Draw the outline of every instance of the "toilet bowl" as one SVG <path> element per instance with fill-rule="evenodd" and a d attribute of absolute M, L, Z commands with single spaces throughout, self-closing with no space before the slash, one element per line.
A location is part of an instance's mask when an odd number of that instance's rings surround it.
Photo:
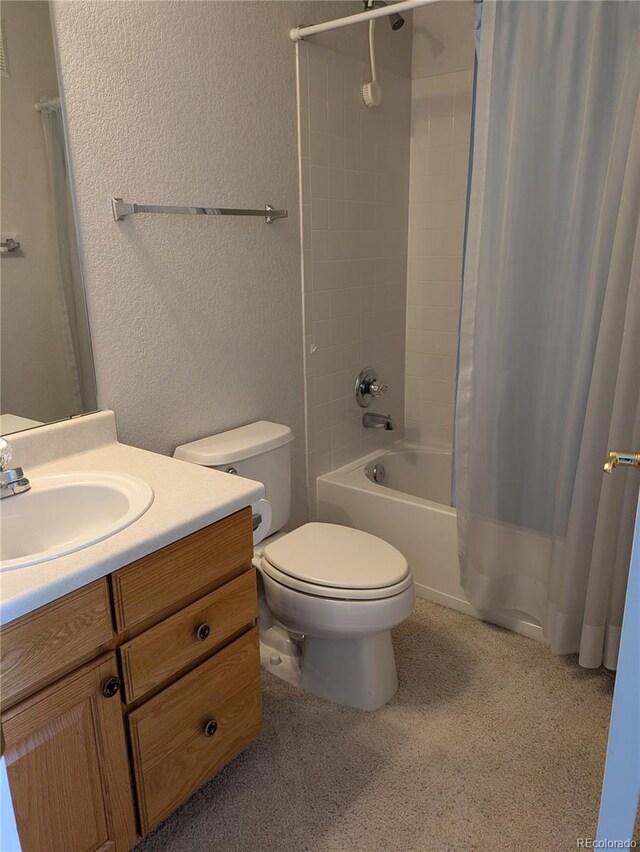
<path fill-rule="evenodd" d="M 375 536 L 346 527 L 321 523 L 310 523 L 298 528 L 272 544 L 267 542 L 258 563 L 267 604 L 274 617 L 287 631 L 304 636 L 300 664 L 300 687 L 326 699 L 365 710 L 377 709 L 389 701 L 396 691 L 398 684 L 390 630 L 411 615 L 415 599 L 414 584 L 405 559 L 395 548 Z"/>
<path fill-rule="evenodd" d="M 387 703 L 397 690 L 398 682 L 390 630 L 411 615 L 415 598 L 414 583 L 405 557 L 395 548 L 376 536 L 341 525 L 310 522 L 288 533 L 276 533 L 288 521 L 290 509 L 290 442 L 294 439 L 287 426 L 260 422 L 178 447 L 174 456 L 264 482 L 273 520 L 263 541 L 255 547 L 253 564 L 259 571 L 261 660 L 275 674 L 322 698 L 364 710 L 375 710 Z"/>

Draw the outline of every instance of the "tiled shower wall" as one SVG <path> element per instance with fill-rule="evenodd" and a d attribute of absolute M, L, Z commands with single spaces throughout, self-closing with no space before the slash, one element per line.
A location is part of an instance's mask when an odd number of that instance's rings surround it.
<path fill-rule="evenodd" d="M 452 447 L 452 442 L 458 319 L 460 303 L 463 238 L 469 149 L 473 50 L 469 54 L 469 70 L 414 78 L 412 84 L 411 165 L 408 259 L 405 434 L 408 440 L 436 447 Z"/>
<path fill-rule="evenodd" d="M 381 106 L 369 110 L 362 101 L 362 84 L 370 78 L 367 63 L 301 42 L 298 47 L 304 316 L 309 505 L 312 518 L 315 513 L 315 477 L 403 436 L 404 408 L 406 295 L 409 183 L 409 139 L 411 107 L 411 80 L 379 69 L 379 79 L 385 95 Z M 353 392 L 357 374 L 363 366 L 372 365 L 391 389 L 383 399 L 374 403 L 369 410 L 393 414 L 397 431 L 363 429 L 361 422 L 363 410 L 357 406 Z"/>

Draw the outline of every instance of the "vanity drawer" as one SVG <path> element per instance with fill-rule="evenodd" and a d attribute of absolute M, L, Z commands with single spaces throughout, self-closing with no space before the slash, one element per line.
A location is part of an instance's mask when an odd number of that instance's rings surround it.
<path fill-rule="evenodd" d="M 1 647 L 0 670 L 3 709 L 31 694 L 95 656 L 109 644 L 113 637 L 107 583 L 105 579 L 101 579 L 14 621 L 3 627 L 0 636 Z"/>
<path fill-rule="evenodd" d="M 253 625 L 257 616 L 257 595 L 255 569 L 244 573 L 120 647 L 121 658 L 126 698 L 130 702 L 140 697 L 174 675 L 208 654 L 227 639 L 245 628 Z"/>
<path fill-rule="evenodd" d="M 250 567 L 253 554 L 251 508 L 247 508 L 171 544 L 135 562 L 111 575 L 116 625 L 119 632 L 139 623 L 164 610 L 175 610 L 186 603 L 190 603 L 234 574 Z"/>
<path fill-rule="evenodd" d="M 141 824 L 143 834 L 174 810 L 177 806 L 236 755 L 262 731 L 262 706 L 260 680 L 260 665 L 257 627 L 253 628 L 238 639 L 130 714 L 128 720 L 131 739 Z"/>

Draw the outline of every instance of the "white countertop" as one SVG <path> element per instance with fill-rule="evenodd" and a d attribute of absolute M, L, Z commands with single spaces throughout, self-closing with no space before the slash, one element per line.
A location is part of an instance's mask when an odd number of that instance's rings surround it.
<path fill-rule="evenodd" d="M 264 488 L 261 483 L 209 469 L 123 444 L 117 441 L 113 412 L 99 412 L 84 417 L 46 426 L 8 437 L 15 453 L 12 465 L 21 465 L 32 483 L 40 477 L 77 471 L 107 471 L 133 474 L 147 482 L 154 491 L 154 500 L 147 512 L 127 528 L 93 545 L 50 561 L 0 573 L 0 623 L 5 624 L 247 506 L 264 497 Z M 6 500 L 20 500 L 19 494 Z"/>

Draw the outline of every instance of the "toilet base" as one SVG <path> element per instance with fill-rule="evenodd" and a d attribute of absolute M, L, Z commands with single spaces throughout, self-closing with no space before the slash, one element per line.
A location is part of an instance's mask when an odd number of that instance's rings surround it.
<path fill-rule="evenodd" d="M 272 622 L 272 626 L 266 629 L 263 628 L 262 615 L 259 620 L 260 634 L 260 658 L 262 667 L 279 678 L 295 686 L 300 688 L 300 643 L 292 638 L 284 628 Z"/>
<path fill-rule="evenodd" d="M 389 701 L 397 691 L 398 681 L 390 631 L 385 631 L 353 638 L 318 638 L 311 636 L 305 636 L 301 664 L 300 687 L 324 699 L 366 711 L 377 710 Z"/>

